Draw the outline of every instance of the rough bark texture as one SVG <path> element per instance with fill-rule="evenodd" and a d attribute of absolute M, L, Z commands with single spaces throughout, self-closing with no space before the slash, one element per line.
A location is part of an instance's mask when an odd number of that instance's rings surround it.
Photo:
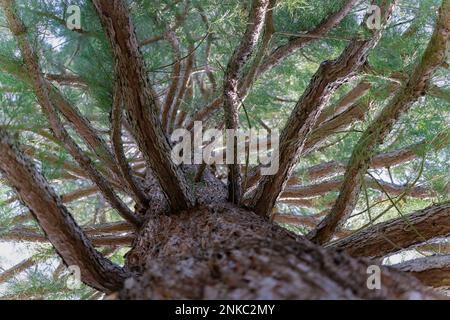
<path fill-rule="evenodd" d="M 241 77 L 239 87 L 239 96 L 241 100 L 245 100 L 252 86 L 256 80 L 262 61 L 266 55 L 269 48 L 268 48 L 275 30 L 273 22 L 273 13 L 275 9 L 277 0 L 269 0 L 264 26 L 263 33 L 257 52 L 255 52 L 254 57 L 252 64 L 249 69 L 245 76 Z"/>
<path fill-rule="evenodd" d="M 103 234 L 94 235 L 90 235 L 89 228 L 86 232 L 89 239 L 93 246 L 98 247 L 116 247 L 131 246 L 135 239 L 135 235 L 133 232 L 127 233 L 114 234 L 110 234 L 107 232 Z M 45 236 L 47 235 L 41 233 L 36 230 L 30 230 L 26 228 L 15 228 L 7 232 L 1 232 L 0 237 L 0 241 L 13 242 L 47 243 L 51 241 Z M 132 231 L 132 226 L 128 224 L 128 231 Z"/>
<path fill-rule="evenodd" d="M 122 123 L 123 119 L 122 114 L 123 114 L 122 101 L 123 103 L 121 87 L 116 84 L 113 94 L 113 102 L 111 114 L 111 142 L 116 160 L 123 180 L 130 191 L 134 200 L 141 209 L 145 210 L 148 204 L 148 200 L 146 196 L 143 192 L 142 186 L 140 186 L 135 178 L 126 158 L 123 146 L 122 137 Z"/>
<path fill-rule="evenodd" d="M 363 257 L 382 257 L 394 252 L 422 243 L 434 238 L 450 236 L 450 201 L 439 205 L 434 205 L 401 218 L 397 218 L 392 220 L 374 225 L 335 243 L 333 247 L 337 249 L 342 249 L 352 256 Z"/>
<path fill-rule="evenodd" d="M 314 242 L 321 244 L 325 243 L 331 239 L 336 229 L 354 209 L 362 184 L 361 177 L 365 174 L 374 155 L 377 146 L 381 144 L 386 136 L 392 129 L 395 123 L 403 113 L 407 111 L 418 98 L 426 93 L 429 81 L 435 70 L 446 60 L 448 41 L 450 34 L 450 0 L 444 0 L 442 4 L 433 34 L 424 55 L 407 82 L 387 105 L 363 134 L 354 149 L 345 174 L 344 182 L 337 200 L 331 212 L 309 236 Z"/>
<path fill-rule="evenodd" d="M 121 299 L 295 299 L 299 298 L 314 299 L 396 298 L 400 299 L 417 298 L 432 298 L 435 294 L 423 290 L 415 279 L 382 266 L 382 290 L 368 290 L 366 285 L 367 277 L 366 271 L 369 262 L 352 258 L 336 251 L 320 248 L 259 216 L 232 206 L 216 204 L 181 213 L 178 217 L 163 216 L 151 220 L 139 236 L 134 248 L 127 256 L 127 266 L 136 272 L 136 277 L 125 282 L 124 288 L 120 293 Z"/>
<path fill-rule="evenodd" d="M 163 132 L 157 113 L 159 109 L 156 105 L 154 93 L 147 78 L 145 67 L 140 51 L 133 26 L 130 20 L 130 14 L 126 5 L 122 0 L 92 0 L 110 41 L 116 64 L 116 70 L 119 82 L 123 90 L 123 94 L 129 120 L 133 130 L 134 137 L 148 164 L 160 185 L 174 213 L 175 212 L 188 208 L 194 204 L 182 170 L 173 163 L 170 157 L 170 146 Z"/>
<path fill-rule="evenodd" d="M 287 186 L 281 194 L 279 199 L 286 198 L 311 198 L 326 194 L 333 191 L 338 191 L 342 187 L 343 179 L 339 178 L 323 181 L 317 184 L 297 186 L 299 185 Z M 424 199 L 427 198 L 431 198 L 433 194 L 429 189 L 419 186 L 411 188 L 408 191 L 406 186 L 394 184 L 379 180 L 375 181 L 371 179 L 365 179 L 366 187 L 388 192 L 389 196 L 398 196 L 407 190 L 407 195 L 411 197 Z"/>
<path fill-rule="evenodd" d="M 83 231 L 77 224 L 43 176 L 38 172 L 30 160 L 26 158 L 18 148 L 13 145 L 10 138 L 4 131 L 0 131 L 0 144 L 2 152 L 0 154 L 0 170 L 7 178 L 12 187 L 16 189 L 22 201 L 30 210 L 57 252 L 68 266 L 75 265 L 81 268 L 82 281 L 99 290 L 107 292 L 119 289 L 126 275 L 124 271 L 110 262 L 95 250 Z"/>
<path fill-rule="evenodd" d="M 393 266 L 395 268 L 401 271 L 406 272 L 412 275 L 421 281 L 425 285 L 437 288 L 442 287 L 450 288 L 450 255 L 444 255 L 442 256 L 434 256 L 416 259 L 404 262 Z"/>
<path fill-rule="evenodd" d="M 353 105 L 362 97 L 367 93 L 373 86 L 368 82 L 364 80 L 359 83 L 350 91 L 337 102 L 337 103 L 325 108 L 318 118 L 317 123 L 321 123 L 325 121 L 330 119 L 331 117 L 336 116 L 348 109 L 352 105 Z"/>
<path fill-rule="evenodd" d="M 366 61 L 369 50 L 377 43 L 381 35 L 381 30 L 375 30 L 367 40 L 353 40 L 336 60 L 323 62 L 312 79 L 309 85 L 297 103 L 281 134 L 279 152 L 279 170 L 275 175 L 263 177 L 251 201 L 250 205 L 256 213 L 265 216 L 269 215 L 293 170 L 303 149 L 307 137 L 312 130 L 321 111 L 334 91 L 351 78 L 354 74 Z M 385 28 L 390 18 L 395 1 L 388 4 L 384 2 L 382 22 Z"/>

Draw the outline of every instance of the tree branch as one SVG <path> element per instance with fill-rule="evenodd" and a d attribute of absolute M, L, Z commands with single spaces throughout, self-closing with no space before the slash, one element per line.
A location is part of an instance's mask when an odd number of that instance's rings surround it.
<path fill-rule="evenodd" d="M 171 26 L 164 32 L 160 35 L 159 35 L 152 37 L 146 39 L 141 42 L 140 45 L 142 47 L 149 45 L 164 39 L 166 34 L 176 31 L 184 22 L 189 13 L 190 3 L 190 1 L 188 0 L 186 3 L 183 13 L 181 15 L 177 15 L 176 20 L 173 26 Z"/>
<path fill-rule="evenodd" d="M 238 129 L 239 123 L 238 114 L 238 110 L 240 103 L 238 83 L 244 66 L 249 59 L 256 45 L 263 27 L 266 16 L 269 0 L 254 0 L 251 7 L 246 30 L 239 45 L 235 50 L 227 66 L 224 77 L 223 92 L 223 105 L 225 117 L 225 121 L 226 129 Z M 241 179 L 240 168 L 237 157 L 237 137 L 233 136 L 233 159 L 232 164 L 228 165 L 228 196 L 230 201 L 236 204 L 240 203 L 241 191 Z"/>
<path fill-rule="evenodd" d="M 373 169 L 377 169 L 391 167 L 402 164 L 417 158 L 418 152 L 428 146 L 429 146 L 430 142 L 424 139 L 423 141 L 409 146 L 402 149 L 392 151 L 379 154 L 373 157 L 369 166 Z M 307 169 L 307 175 L 309 179 L 315 180 L 327 177 L 332 175 L 341 173 L 345 171 L 346 166 L 335 161 L 328 162 L 313 166 Z M 450 145 L 450 138 L 448 133 L 443 133 L 438 136 L 438 138 L 433 140 L 433 149 L 437 150 L 442 149 Z"/>
<path fill-rule="evenodd" d="M 133 173 L 127 161 L 124 151 L 122 141 L 122 94 L 120 86 L 116 84 L 114 89 L 113 98 L 113 104 L 111 114 L 111 142 L 113 147 L 114 155 L 119 167 L 122 177 L 128 188 L 132 192 L 133 198 L 142 210 L 148 207 L 148 200 L 142 188 L 134 178 Z"/>
<path fill-rule="evenodd" d="M 175 99 L 176 93 L 178 89 L 180 84 L 181 70 L 181 55 L 179 42 L 174 32 L 168 32 L 165 36 L 171 47 L 172 47 L 174 64 L 171 76 L 171 83 L 168 90 L 162 112 L 161 122 L 164 131 L 167 132 L 169 124 L 169 116 Z"/>
<path fill-rule="evenodd" d="M 343 183 L 343 178 L 337 178 L 320 182 L 320 183 L 303 186 L 294 185 L 286 187 L 284 191 L 281 193 L 280 198 L 296 198 L 298 199 L 316 197 L 334 191 L 339 191 Z M 380 190 L 382 186 L 383 189 L 393 196 L 397 196 L 403 193 L 408 186 L 399 185 L 379 180 L 377 180 L 378 184 L 370 178 L 365 181 L 367 186 L 370 188 Z M 408 190 L 408 196 L 423 199 L 429 198 L 433 196 L 433 192 L 426 188 L 419 186 Z"/>
<path fill-rule="evenodd" d="M 329 215 L 321 222 L 317 229 L 310 233 L 309 238 L 316 243 L 323 244 L 330 240 L 334 232 L 340 224 L 344 222 L 348 216 L 354 209 L 361 187 L 361 176 L 366 172 L 373 157 L 376 147 L 383 142 L 384 138 L 392 129 L 395 123 L 402 114 L 408 111 L 411 106 L 420 96 L 425 94 L 430 79 L 435 71 L 442 63 L 446 58 L 446 53 L 450 31 L 450 0 L 444 0 L 442 4 L 433 34 L 426 50 L 420 62 L 416 67 L 407 83 L 402 87 L 363 134 L 354 149 L 345 174 L 345 180 L 337 200 Z"/>
<path fill-rule="evenodd" d="M 157 115 L 158 108 L 156 104 L 155 93 L 148 80 L 143 59 L 140 51 L 128 9 L 123 0 L 92 0 L 108 37 L 114 56 L 119 84 L 121 85 L 127 113 L 134 137 L 148 165 L 152 170 L 162 189 L 168 201 L 172 211 L 176 212 L 191 207 L 194 202 L 182 170 L 175 165 L 170 157 L 170 146 L 162 130 L 161 124 Z"/>
<path fill-rule="evenodd" d="M 126 273 L 119 267 L 111 263 L 95 250 L 83 231 L 77 224 L 71 215 L 45 179 L 36 169 L 30 160 L 12 143 L 10 138 L 4 131 L 0 129 L 0 144 L 2 152 L 0 154 L 0 169 L 11 185 L 18 193 L 22 201 L 31 211 L 55 249 L 68 266 L 75 265 L 81 268 L 82 281 L 99 290 L 106 292 L 110 292 L 121 287 L 126 277 Z M 8 16 L 14 15 L 11 0 L 1 0 L 1 4 Z"/>
<path fill-rule="evenodd" d="M 413 246 L 434 238 L 444 237 L 450 235 L 450 202 L 446 202 L 441 204 L 433 205 L 427 208 L 411 213 L 404 218 L 400 217 L 383 223 L 379 223 L 338 241 L 332 245 L 333 248 L 342 249 L 353 256 L 362 257 L 382 257 L 392 253 L 396 252 L 400 249 L 406 249 Z"/>
<path fill-rule="evenodd" d="M 319 39 L 335 27 L 346 17 L 358 0 L 348 0 L 342 7 L 341 9 L 328 17 L 314 29 L 308 32 L 302 37 L 298 37 L 291 40 L 285 45 L 281 46 L 276 49 L 263 61 L 261 66 L 258 71 L 258 75 L 266 72 L 279 63 L 297 51 L 303 48 L 308 44 Z"/>
<path fill-rule="evenodd" d="M 323 62 L 312 79 L 308 87 L 297 103 L 289 118 L 280 138 L 279 163 L 279 170 L 275 175 L 263 177 L 250 203 L 253 210 L 259 215 L 268 216 L 292 172 L 304 147 L 307 136 L 311 132 L 322 109 L 328 101 L 332 93 L 354 74 L 366 61 L 369 50 L 375 46 L 381 36 L 381 32 L 386 26 L 390 18 L 395 0 L 388 4 L 384 2 L 383 13 L 383 28 L 371 31 L 371 36 L 367 39 L 354 39 L 336 60 Z"/>
<path fill-rule="evenodd" d="M 136 225 L 140 225 L 141 222 L 130 210 L 116 194 L 104 177 L 97 171 L 92 162 L 70 136 L 62 124 L 59 118 L 58 113 L 49 95 L 48 89 L 42 76 L 37 56 L 27 39 L 26 29 L 22 22 L 18 17 L 15 11 L 15 5 L 14 0 L 2 0 L 1 5 L 3 9 L 10 29 L 17 40 L 29 74 L 31 78 L 35 94 L 49 122 L 51 128 L 56 138 L 62 142 L 71 155 L 89 175 L 90 179 L 97 185 L 113 208 L 115 208 L 122 217 Z"/>
<path fill-rule="evenodd" d="M 191 80 L 192 71 L 194 63 L 195 57 L 194 48 L 192 44 L 189 48 L 189 52 L 192 52 L 192 54 L 188 56 L 185 66 L 183 77 L 181 80 L 181 83 L 176 96 L 175 101 L 170 114 L 169 119 L 167 123 L 166 132 L 171 133 L 174 128 L 175 120 L 181 104 L 183 100 L 188 89 L 189 83 Z"/>
<path fill-rule="evenodd" d="M 445 255 L 439 256 L 433 256 L 416 259 L 397 264 L 391 267 L 401 271 L 410 273 L 417 278 L 424 284 L 428 286 L 436 288 L 445 287 L 450 287 L 450 255 Z"/>
<path fill-rule="evenodd" d="M 0 284 L 2 284 L 15 276 L 37 264 L 37 260 L 32 257 L 21 261 L 21 262 L 16 265 L 4 271 L 0 274 Z"/>

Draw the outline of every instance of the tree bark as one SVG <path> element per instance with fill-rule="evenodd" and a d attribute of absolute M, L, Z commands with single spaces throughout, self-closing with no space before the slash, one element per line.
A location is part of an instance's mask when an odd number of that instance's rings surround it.
<path fill-rule="evenodd" d="M 427 241 L 434 238 L 444 237 L 450 235 L 450 202 L 431 206 L 422 210 L 417 211 L 404 217 L 397 218 L 392 220 L 374 225 L 339 241 L 333 244 L 332 247 L 345 250 L 348 254 L 358 257 L 382 257 L 398 251 Z"/>
<path fill-rule="evenodd" d="M 15 0 L 2 0 L 0 3 L 5 14 L 9 27 L 17 41 L 28 71 L 31 77 L 35 95 L 45 114 L 55 137 L 61 141 L 71 155 L 89 175 L 90 179 L 97 185 L 113 208 L 115 208 L 123 218 L 139 226 L 141 222 L 118 196 L 110 186 L 106 180 L 95 167 L 91 160 L 76 143 L 70 136 L 59 118 L 57 110 L 49 96 L 48 89 L 41 73 L 38 56 L 29 43 L 26 34 L 26 29 L 21 20 L 19 19 L 15 10 Z"/>
<path fill-rule="evenodd" d="M 450 288 L 450 255 L 444 255 L 440 256 L 433 256 L 411 260 L 392 266 L 400 271 L 407 272 L 412 275 L 421 281 L 425 285 L 437 288 L 443 287 Z"/>
<path fill-rule="evenodd" d="M 30 210 L 59 255 L 68 266 L 75 265 L 81 269 L 82 281 L 99 290 L 107 292 L 118 289 L 127 275 L 120 267 L 113 264 L 94 249 L 91 243 L 83 231 L 77 224 L 71 215 L 45 179 L 36 169 L 35 167 L 11 141 L 10 137 L 2 130 L 0 130 L 0 144 L 2 152 L 0 154 L 0 170 L 7 178 L 12 187 L 17 191 L 22 201 Z"/>
<path fill-rule="evenodd" d="M 181 73 L 181 56 L 180 47 L 178 39 L 174 31 L 170 31 L 165 34 L 165 38 L 169 43 L 172 49 L 173 53 L 173 57 L 174 63 L 171 76 L 171 83 L 168 90 L 163 108 L 161 117 L 161 121 L 162 127 L 165 132 L 168 132 L 169 123 L 170 119 L 170 115 L 174 101 L 176 98 L 176 93 L 179 89 Z"/>
<path fill-rule="evenodd" d="M 168 126 L 166 129 L 168 133 L 172 133 L 173 129 L 175 129 L 175 121 L 179 110 L 187 91 L 189 87 L 189 82 L 191 81 L 191 77 L 195 60 L 195 53 L 194 46 L 190 44 L 189 49 L 190 55 L 188 56 L 186 61 L 184 73 L 182 78 L 180 87 L 179 87 L 169 119 Z"/>
<path fill-rule="evenodd" d="M 0 273 L 0 285 L 17 275 L 26 270 L 30 268 L 38 263 L 38 261 L 37 261 L 32 257 L 22 261 L 16 265 Z"/>
<path fill-rule="evenodd" d="M 335 117 L 346 110 L 348 110 L 351 106 L 356 104 L 359 99 L 369 92 L 373 85 L 365 80 L 360 81 L 353 89 L 340 99 L 337 103 L 330 106 L 323 110 L 319 117 L 317 121 L 319 124 L 328 120 L 332 117 Z"/>
<path fill-rule="evenodd" d="M 142 186 L 139 185 L 133 174 L 133 172 L 129 165 L 124 151 L 122 139 L 122 124 L 123 118 L 122 116 L 123 112 L 122 105 L 123 101 L 122 96 L 122 90 L 118 84 L 116 83 L 113 94 L 113 103 L 111 113 L 111 142 L 113 149 L 115 158 L 119 168 L 122 177 L 122 181 L 124 181 L 128 189 L 131 191 L 132 197 L 141 210 L 145 210 L 148 205 L 148 200 L 145 194 L 144 194 Z"/>
<path fill-rule="evenodd" d="M 133 232 L 125 233 L 121 232 L 112 234 L 108 233 L 100 234 L 95 234 L 101 231 L 101 229 L 97 230 L 92 230 L 88 228 L 85 233 L 94 247 L 126 247 L 131 246 L 135 239 L 135 235 Z M 51 241 L 44 234 L 40 233 L 35 230 L 30 230 L 26 228 L 14 228 L 14 229 L 4 233 L 2 232 L 0 235 L 0 241 L 17 242 L 44 243 L 48 243 Z M 132 226 L 128 223 L 128 231 L 132 231 Z M 91 231 L 93 234 L 95 235 L 91 235 Z"/>
<path fill-rule="evenodd" d="M 291 40 L 287 44 L 277 48 L 263 61 L 261 66 L 258 71 L 258 76 L 267 71 L 297 51 L 314 41 L 325 35 L 342 21 L 348 14 L 356 3 L 358 0 L 347 0 L 340 10 L 332 14 L 314 29 L 308 32 L 302 37 L 297 37 Z"/>
<path fill-rule="evenodd" d="M 336 178 L 309 185 L 297 185 L 287 186 L 280 196 L 280 199 L 285 198 L 291 198 L 300 199 L 317 197 L 334 191 L 339 191 L 343 183 L 343 178 Z M 398 196 L 407 190 L 407 196 L 423 199 L 430 198 L 433 196 L 432 191 L 424 187 L 419 186 L 413 187 L 408 190 L 406 186 L 394 184 L 379 180 L 375 181 L 369 178 L 365 180 L 366 186 L 369 188 L 387 192 L 391 196 Z"/>
<path fill-rule="evenodd" d="M 189 208 L 195 203 L 191 194 L 182 170 L 174 164 L 170 156 L 170 147 L 157 115 L 158 109 L 155 93 L 148 80 L 144 63 L 126 3 L 122 0 L 92 0 L 108 37 L 114 56 L 118 80 L 123 90 L 123 95 L 128 117 L 133 130 L 134 137 L 149 166 L 152 170 L 173 212 L 177 212 Z"/>
<path fill-rule="evenodd" d="M 151 220 L 142 231 L 134 247 L 127 256 L 127 266 L 136 272 L 136 277 L 126 281 L 119 295 L 123 299 L 356 299 L 389 298 L 393 299 L 424 298 L 434 298 L 435 294 L 424 290 L 414 278 L 386 267 L 382 267 L 382 290 L 369 290 L 366 286 L 368 261 L 351 258 L 345 254 L 332 250 L 320 248 L 261 217 L 228 204 L 216 204 L 181 213 L 178 217 L 162 216 Z"/>

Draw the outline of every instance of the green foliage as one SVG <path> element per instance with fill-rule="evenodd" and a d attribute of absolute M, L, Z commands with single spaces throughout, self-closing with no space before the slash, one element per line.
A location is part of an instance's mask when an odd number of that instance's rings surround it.
<path fill-rule="evenodd" d="M 20 14 L 27 27 L 27 36 L 38 54 L 44 75 L 52 74 L 77 76 L 80 83 L 74 85 L 52 82 L 67 100 L 83 114 L 108 143 L 113 88 L 115 80 L 114 63 L 106 37 L 90 0 L 71 0 L 70 4 L 80 5 L 82 14 L 82 32 L 68 30 L 65 24 L 67 1 L 51 0 L 17 0 Z M 184 64 L 188 54 L 194 54 L 193 96 L 182 103 L 190 117 L 221 95 L 224 70 L 244 31 L 252 1 L 192 0 L 185 15 L 186 1 L 158 0 L 128 1 L 139 42 L 158 36 L 182 19 L 183 23 L 175 30 Z M 333 160 L 345 164 L 362 132 L 392 97 L 393 76 L 410 72 L 418 62 L 429 40 L 440 0 L 402 0 L 380 42 L 370 53 L 368 65 L 370 70 L 362 71 L 334 93 L 325 108 L 333 106 L 362 80 L 369 81 L 373 88 L 357 102 L 371 106 L 364 121 L 355 121 L 345 129 L 330 133 L 317 150 L 301 158 L 295 173 L 303 185 L 318 183 L 310 180 L 306 174 L 308 167 Z M 5 18 L 0 13 L 0 127 L 6 127 L 33 157 L 58 194 L 65 195 L 91 187 L 91 182 L 67 170 L 67 166 L 76 164 L 64 148 L 53 140 L 48 125 L 30 85 L 30 76 L 26 71 L 15 40 L 7 28 Z M 431 82 L 440 88 L 439 93 L 425 95 L 397 123 L 377 153 L 394 151 L 422 141 L 426 141 L 426 148 L 418 149 L 416 160 L 390 168 L 395 184 L 406 185 L 417 178 L 422 158 L 425 166 L 416 183 L 433 191 L 432 199 L 403 198 L 397 205 L 406 213 L 425 207 L 433 202 L 448 200 L 450 163 L 449 148 L 437 149 L 432 146 L 437 136 L 448 131 L 449 115 L 448 69 L 440 68 Z M 261 122 L 281 131 L 296 102 L 307 88 L 312 77 L 322 62 L 338 57 L 351 38 L 363 35 L 360 23 L 368 1 L 361 1 L 346 18 L 325 36 L 306 46 L 260 77 L 244 102 L 252 127 L 261 128 Z M 9 297 L 55 299 L 88 299 L 95 291 L 84 286 L 77 290 L 67 290 L 67 270 L 53 278 L 59 260 L 49 246 L 29 246 L 40 263 L 10 280 L 3 294 Z M 268 53 L 286 44 L 316 27 L 344 4 L 345 0 L 279 0 L 273 12 L 275 31 L 269 45 Z M 162 103 L 171 78 L 174 54 L 167 41 L 161 40 L 141 48 L 150 80 Z M 116 212 L 112 211 L 99 195 L 89 195 L 66 205 L 81 226 L 121 220 Z M 14 199 L 15 193 L 0 179 L 0 237 L 15 227 L 28 227 L 41 232 L 31 218 L 13 225 L 14 219 L 29 212 Z M 313 199 L 315 208 L 279 205 L 281 214 L 312 215 L 327 209 L 339 193 L 333 191 Z M 368 197 L 373 217 L 383 213 L 378 221 L 384 221 L 398 216 L 381 191 L 368 188 Z M 347 223 L 346 228 L 356 230 L 370 223 L 366 200 L 362 196 L 352 217 Z M 127 247 L 115 249 L 101 248 L 113 262 L 123 265 Z M 202 95 L 201 81 L 208 89 L 211 83 L 205 74 L 206 61 L 214 75 L 219 90 Z M 124 133 L 124 138 L 129 145 L 127 155 L 130 161 L 138 161 L 140 156 L 131 139 Z M 224 116 L 220 109 L 208 122 L 210 126 L 221 124 Z M 370 170 L 384 180 L 389 181 L 387 169 Z M 67 129 L 84 150 L 89 150 L 66 122 Z M 286 226 L 289 230 L 303 234 L 307 232 L 307 228 Z M 247 127 L 247 120 L 241 107 L 240 122 L 243 127 Z M 210 54 L 207 58 L 208 34 L 211 38 Z M 208 25 L 201 19 L 201 8 L 207 17 Z M 132 206 L 134 202 L 121 194 L 125 202 Z M 96 164 L 101 170 L 103 164 L 96 160 Z M 192 44 L 196 48 L 193 53 L 189 49 Z"/>

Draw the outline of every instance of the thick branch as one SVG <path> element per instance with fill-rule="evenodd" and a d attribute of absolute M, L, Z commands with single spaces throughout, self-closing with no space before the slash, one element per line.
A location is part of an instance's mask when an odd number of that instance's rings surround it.
<path fill-rule="evenodd" d="M 301 155 L 304 156 L 315 150 L 332 134 L 341 130 L 344 130 L 353 124 L 357 121 L 364 120 L 366 114 L 369 108 L 369 104 L 360 103 L 356 103 L 344 111 L 337 115 L 321 123 L 314 128 L 307 138 L 303 149 Z"/>
<path fill-rule="evenodd" d="M 6 270 L 0 274 L 0 284 L 4 283 L 5 282 L 24 271 L 28 269 L 37 264 L 37 261 L 32 257 L 22 261 L 16 265 Z"/>
<path fill-rule="evenodd" d="M 208 32 L 207 39 L 206 37 L 205 59 L 204 64 L 205 66 L 205 70 L 210 83 L 211 83 L 211 92 L 215 92 L 217 88 L 217 83 L 214 74 L 211 69 L 209 65 L 209 58 L 211 53 L 211 49 L 213 40 L 213 34 L 214 33 L 210 32 L 211 28 L 208 18 L 203 8 L 199 5 L 196 6 L 196 7 L 206 28 L 206 32 Z"/>
<path fill-rule="evenodd" d="M 307 198 L 316 197 L 334 191 L 339 191 L 343 183 L 343 178 L 337 178 L 320 182 L 316 184 L 301 186 L 287 186 L 281 194 L 280 198 Z M 370 188 L 388 192 L 392 196 L 397 196 L 403 193 L 408 187 L 403 185 L 399 185 L 379 180 L 375 181 L 369 178 L 365 180 L 366 185 Z M 411 197 L 423 199 L 429 198 L 433 196 L 433 193 L 429 189 L 419 186 L 409 189 L 407 195 Z"/>
<path fill-rule="evenodd" d="M 109 234 L 101 234 L 89 236 L 89 240 L 93 246 L 98 247 L 106 247 L 127 246 L 131 246 L 136 236 L 132 233 L 120 234 Z M 17 228 L 5 233 L 0 234 L 0 241 L 17 242 L 45 243 L 48 243 L 50 240 L 46 236 L 32 230 Z M 129 223 L 127 229 L 132 229 L 132 227 Z"/>
<path fill-rule="evenodd" d="M 116 84 L 114 91 L 113 104 L 111 114 L 111 141 L 113 148 L 115 157 L 119 167 L 122 177 L 128 188 L 132 192 L 133 198 L 141 208 L 146 208 L 148 203 L 147 197 L 144 193 L 142 188 L 134 178 L 133 173 L 128 163 L 124 152 L 122 140 L 122 95 L 121 88 Z"/>
<path fill-rule="evenodd" d="M 275 175 L 263 177 L 250 204 L 256 213 L 265 216 L 269 215 L 277 199 L 284 188 L 286 183 L 292 172 L 304 147 L 306 139 L 313 128 L 322 109 L 328 101 L 332 93 L 354 74 L 365 62 L 369 51 L 379 40 L 383 28 L 379 30 L 374 30 L 369 38 L 364 40 L 357 39 L 353 40 L 336 60 L 323 62 L 312 79 L 308 87 L 297 103 L 280 137 L 279 164 L 279 170 Z M 385 4 L 383 11 L 383 27 L 385 27 L 390 18 L 395 0 L 389 4 Z"/>
<path fill-rule="evenodd" d="M 291 40 L 286 44 L 275 49 L 263 62 L 258 72 L 260 74 L 264 73 L 288 57 L 308 44 L 318 39 L 326 34 L 340 23 L 348 14 L 358 0 L 348 0 L 342 7 L 341 9 L 328 17 L 319 25 L 314 29 L 306 33 L 304 37 L 298 37 Z"/>
<path fill-rule="evenodd" d="M 337 103 L 325 108 L 318 118 L 317 123 L 322 123 L 328 120 L 332 117 L 335 117 L 341 113 L 349 109 L 353 105 L 362 97 L 369 92 L 372 87 L 371 83 L 364 80 L 357 84 L 354 88 L 340 99 Z"/>
<path fill-rule="evenodd" d="M 4 131 L 0 131 L 0 144 L 2 152 L 0 154 L 0 169 L 11 185 L 18 193 L 22 201 L 31 211 L 55 249 L 67 265 L 76 265 L 81 268 L 82 281 L 99 290 L 107 292 L 120 288 L 126 276 L 125 272 L 105 258 L 95 250 L 83 231 L 77 224 L 71 215 L 45 179 L 37 170 L 30 160 L 15 146 L 11 142 L 10 138 Z M 12 14 L 10 1 L 1 1 L 8 14 Z"/>
<path fill-rule="evenodd" d="M 395 252 L 427 241 L 434 238 L 444 237 L 450 235 L 450 202 L 431 206 L 425 209 L 409 214 L 403 218 L 401 217 L 385 222 L 374 225 L 337 242 L 332 247 L 342 249 L 351 255 L 361 257 L 382 257 Z"/>
<path fill-rule="evenodd" d="M 48 73 L 44 75 L 47 80 L 56 82 L 61 85 L 69 85 L 74 86 L 87 87 L 87 85 L 82 78 L 76 75 L 70 74 L 50 74 Z"/>
<path fill-rule="evenodd" d="M 141 224 L 139 220 L 115 193 L 107 181 L 97 170 L 92 162 L 70 136 L 60 121 L 57 110 L 49 96 L 48 89 L 42 76 L 37 56 L 27 39 L 26 28 L 16 14 L 13 0 L 5 0 L 1 2 L 9 27 L 16 38 L 28 71 L 30 75 L 35 94 L 49 122 L 51 128 L 56 138 L 60 140 L 74 159 L 79 163 L 82 168 L 88 172 L 89 176 L 102 192 L 108 201 L 118 212 L 123 218 L 137 225 Z"/>
<path fill-rule="evenodd" d="M 169 134 L 174 128 L 176 117 L 188 89 L 189 83 L 191 80 L 192 71 L 194 63 L 195 58 L 194 47 L 190 46 L 188 51 L 193 53 L 188 56 L 185 66 L 183 77 L 174 102 L 169 118 L 166 129 Z"/>
<path fill-rule="evenodd" d="M 176 212 L 188 208 L 193 205 L 193 200 L 182 170 L 175 165 L 170 157 L 170 146 L 163 132 L 157 113 L 158 109 L 154 92 L 148 80 L 146 70 L 126 3 L 122 0 L 92 0 L 95 6 L 111 45 L 115 60 L 117 76 L 123 91 L 124 100 L 133 135 L 149 166 L 152 170 L 166 197 L 172 210 Z"/>
<path fill-rule="evenodd" d="M 262 62 L 267 53 L 272 37 L 275 31 L 273 21 L 273 12 L 275 8 L 277 0 L 270 0 L 269 3 L 269 7 L 268 7 L 265 21 L 263 34 L 258 50 L 255 54 L 252 64 L 247 73 L 240 81 L 239 90 L 239 95 L 241 100 L 244 100 L 250 90 L 256 79 L 259 74 L 259 70 Z"/>
<path fill-rule="evenodd" d="M 174 32 L 168 32 L 165 37 L 169 43 L 172 48 L 173 54 L 173 58 L 174 62 L 171 77 L 171 83 L 168 90 L 162 112 L 161 120 L 162 126 L 166 133 L 168 128 L 169 122 L 169 117 L 174 101 L 176 97 L 176 93 L 178 89 L 180 84 L 181 70 L 181 55 L 179 42 Z"/>
<path fill-rule="evenodd" d="M 398 264 L 392 266 L 392 267 L 401 271 L 410 273 L 421 281 L 425 285 L 437 288 L 443 287 L 450 288 L 450 255 L 443 255 L 441 256 L 433 256 L 416 259 L 408 261 Z"/>

